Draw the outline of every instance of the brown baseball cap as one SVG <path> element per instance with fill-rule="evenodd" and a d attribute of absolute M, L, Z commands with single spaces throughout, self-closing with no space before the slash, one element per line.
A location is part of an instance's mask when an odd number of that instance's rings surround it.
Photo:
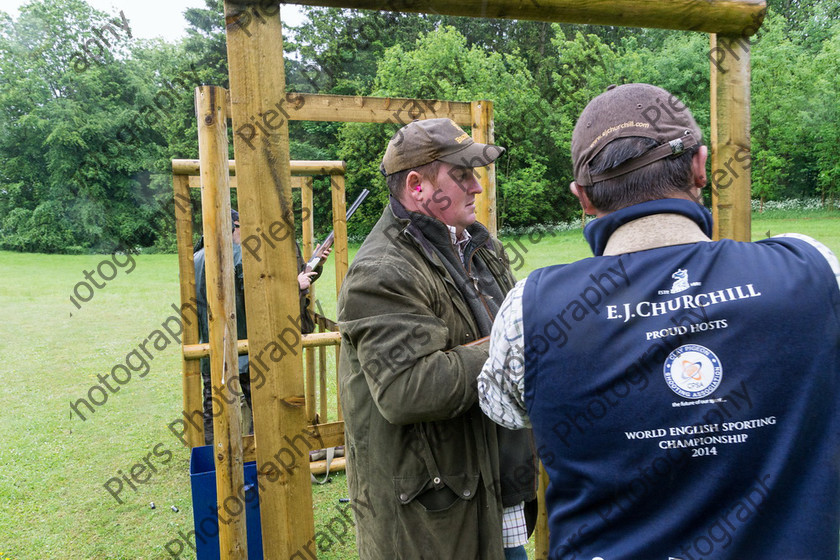
<path fill-rule="evenodd" d="M 623 175 L 669 156 L 681 154 L 684 150 L 701 143 L 703 134 L 687 107 L 666 90 L 649 84 L 636 83 L 609 87 L 606 92 L 593 99 L 583 111 L 573 131 L 571 146 L 575 182 L 583 186 L 590 186 L 594 183 Z M 640 156 L 598 175 L 591 175 L 589 167 L 590 162 L 605 146 L 615 139 L 634 136 L 655 139 L 660 145 Z"/>
<path fill-rule="evenodd" d="M 415 168 L 438 160 L 455 165 L 467 167 L 483 167 L 493 162 L 506 150 L 502 147 L 493 145 L 477 143 L 453 121 L 447 117 L 423 120 L 416 120 L 399 129 L 390 141 L 380 166 L 380 171 L 386 176 L 397 172 Z"/>

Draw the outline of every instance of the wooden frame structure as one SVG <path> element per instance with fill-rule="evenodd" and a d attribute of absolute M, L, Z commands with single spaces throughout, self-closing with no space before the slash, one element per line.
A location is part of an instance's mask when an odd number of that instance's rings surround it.
<path fill-rule="evenodd" d="M 389 0 L 386 4 L 373 0 L 296 0 L 299 4 L 482 17 L 512 18 L 579 23 L 680 29 L 712 33 L 711 48 L 732 53 L 711 66 L 712 132 L 712 170 L 721 169 L 740 149 L 749 152 L 750 94 L 750 37 L 762 23 L 766 8 L 765 0 L 502 0 L 466 0 L 457 4 L 444 0 Z M 287 110 L 283 119 L 277 115 L 290 98 L 286 93 L 280 17 L 262 18 L 259 25 L 239 25 L 251 7 L 277 4 L 266 0 L 225 0 L 231 107 L 244 236 L 253 235 L 277 221 L 292 223 L 288 120 L 294 119 Z M 283 447 L 282 434 L 301 434 L 307 425 L 301 360 L 283 360 L 270 364 L 266 386 L 253 394 L 254 407 L 264 412 L 255 420 L 257 471 L 261 482 L 260 499 L 264 555 L 266 559 L 310 558 L 309 549 L 314 546 L 314 529 L 308 469 L 279 474 L 279 484 L 265 468 L 271 463 L 272 454 Z M 292 237 L 278 246 L 277 259 L 263 259 L 245 269 L 249 341 L 255 347 L 262 347 L 289 325 L 286 317 L 298 308 L 294 271 L 282 265 L 295 259 Z M 713 211 L 716 221 L 715 236 L 749 240 L 750 176 L 742 173 L 726 190 L 713 191 Z M 220 535 L 222 559 L 245 558 L 244 523 L 230 523 Z M 197 114 L 209 127 L 218 126 L 218 114 L 223 104 L 217 97 Z M 219 153 L 207 172 L 223 182 L 228 176 L 217 169 L 227 157 Z M 493 227 L 494 203 L 486 202 L 478 217 Z M 547 556 L 546 533 L 537 542 L 538 559 Z M 219 232 L 224 229 L 224 201 L 215 215 Z M 217 487 L 236 492 L 235 483 L 218 478 Z M 217 454 L 217 463 L 236 468 L 221 452 Z M 264 124 L 257 133 L 255 125 Z"/>
<path fill-rule="evenodd" d="M 345 203 L 344 175 L 346 167 L 342 161 L 291 161 L 293 187 L 301 190 L 303 235 L 302 252 L 305 257 L 311 255 L 314 245 L 313 196 L 313 177 L 323 175 L 330 176 L 334 213 L 333 227 L 336 239 L 334 247 L 336 286 L 338 291 L 348 267 L 346 223 L 343 218 Z M 196 295 L 196 290 L 192 254 L 193 220 L 189 190 L 201 187 L 199 160 L 176 159 L 172 161 L 173 185 L 175 199 L 176 227 L 181 285 L 181 306 L 188 305 Z M 317 424 L 317 418 L 326 418 L 328 414 L 326 395 L 326 346 L 337 344 L 338 338 L 335 334 L 321 336 L 305 335 L 302 341 L 306 354 L 307 419 L 310 425 Z M 184 411 L 190 416 L 202 410 L 202 381 L 200 376 L 198 360 L 209 355 L 210 343 L 199 344 L 197 324 L 185 325 L 182 354 L 183 390 Z M 197 424 L 188 421 L 184 435 L 191 447 L 204 445 L 204 434 Z M 253 436 L 244 436 L 244 460 L 253 460 Z M 235 160 L 229 160 L 229 189 L 236 189 Z M 317 323 L 321 333 L 337 330 L 335 326 L 319 317 Z M 248 354 L 248 340 L 239 340 L 236 346 L 237 355 Z M 208 266 L 208 280 L 218 276 L 213 267 Z M 320 393 L 320 409 L 315 409 L 316 393 Z M 314 347 L 318 347 L 319 363 L 315 363 Z M 336 414 L 341 419 L 340 403 Z M 310 293 L 314 295 L 314 286 Z"/>
<path fill-rule="evenodd" d="M 229 208 L 231 188 L 238 188 L 236 160 L 227 160 L 228 151 L 226 122 L 232 109 L 229 92 L 219 87 L 203 86 L 196 89 L 196 113 L 198 118 L 200 159 L 172 161 L 182 305 L 188 304 L 196 295 L 192 250 L 192 218 L 189 189 L 201 187 L 206 239 L 220 239 L 220 243 L 206 243 L 208 299 L 214 297 L 218 316 L 230 319 L 233 291 L 220 280 L 231 277 L 230 265 L 222 269 L 221 263 L 231 263 Z M 215 450 L 218 504 L 235 499 L 242 487 L 241 472 L 244 461 L 257 459 L 259 465 L 273 465 L 271 457 L 261 462 L 257 438 L 276 441 L 274 456 L 299 440 L 311 450 L 344 444 L 342 412 L 338 401 L 336 422 L 320 423 L 319 418 L 327 418 L 326 369 L 325 346 L 337 346 L 340 341 L 335 324 L 322 317 L 317 320 L 321 333 L 299 336 L 299 344 L 306 352 L 305 395 L 295 395 L 283 401 L 288 406 L 305 408 L 305 426 L 295 433 L 265 429 L 262 409 L 255 390 L 252 394 L 255 422 L 255 436 L 241 436 L 232 426 L 240 426 L 239 406 L 225 406 L 227 399 L 221 399 L 221 410 L 214 409 Z M 303 94 L 287 94 L 275 109 L 258 115 L 272 121 L 282 113 L 295 120 L 406 124 L 415 119 L 446 117 L 463 126 L 470 125 L 476 141 L 493 142 L 493 105 L 491 101 L 457 102 L 412 99 Z M 253 341 L 259 337 L 250 335 L 248 340 L 232 341 L 222 333 L 235 331 L 235 322 L 209 319 L 210 343 L 198 344 L 198 327 L 186 328 L 183 337 L 183 379 L 185 416 L 202 417 L 202 384 L 198 359 L 211 356 L 212 386 L 226 389 L 234 380 L 228 372 L 239 371 L 228 358 L 260 347 Z M 313 204 L 312 175 L 330 175 L 335 243 L 334 253 L 337 294 L 348 267 L 344 163 L 327 161 L 305 162 L 289 161 L 292 188 L 301 188 L 302 211 L 311 217 Z M 244 512 L 235 523 L 220 527 L 219 541 L 223 557 L 242 558 L 247 557 Z M 487 195 L 477 206 L 476 213 L 495 228 L 495 176 L 493 164 L 478 175 Z M 249 215 L 240 198 L 243 234 L 263 236 L 279 223 L 278 229 L 294 230 L 294 223 L 286 218 L 249 230 Z M 311 254 L 313 242 L 313 220 L 303 218 L 303 255 Z M 192 447 L 203 444 L 203 432 L 196 423 L 188 422 L 186 437 Z M 307 468 L 278 475 L 280 484 L 287 484 L 286 478 L 304 477 L 307 494 L 311 491 Z M 238 135 L 248 145 L 257 134 L 257 127 L 241 128 Z M 258 469 L 259 474 L 271 479 L 279 472 L 276 468 Z M 250 260 L 244 255 L 244 273 L 264 259 Z M 286 315 L 289 322 L 279 333 L 295 327 L 292 317 L 297 311 L 297 302 L 293 313 Z M 223 349 L 215 354 L 226 357 L 224 362 L 213 358 L 210 347 Z M 271 486 L 260 484 L 262 501 Z M 323 472 L 324 466 L 313 463 L 312 473 Z M 301 361 L 282 360 L 284 368 Z M 316 390 L 320 387 L 320 407 L 316 406 Z M 319 367 L 315 363 L 314 347 L 318 347 Z M 311 538 L 300 550 L 313 546 Z M 227 237 L 215 237 L 227 231 Z"/>

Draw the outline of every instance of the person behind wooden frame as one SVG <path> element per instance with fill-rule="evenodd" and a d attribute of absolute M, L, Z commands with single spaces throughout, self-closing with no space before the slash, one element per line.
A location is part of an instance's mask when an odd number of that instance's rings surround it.
<path fill-rule="evenodd" d="M 247 340 L 247 319 L 246 312 L 240 224 L 238 211 L 231 210 L 235 310 L 237 319 L 237 339 Z M 320 276 L 324 262 L 331 252 L 331 248 L 322 251 L 323 257 L 318 265 L 311 271 L 306 271 L 306 264 L 302 257 L 299 247 L 296 243 L 298 275 L 297 279 L 300 295 L 300 325 L 302 334 L 308 334 L 314 331 L 315 323 L 309 309 L 309 287 Z M 204 240 L 202 236 L 193 248 L 194 258 L 199 337 L 200 342 L 205 343 L 209 341 L 209 327 L 207 313 L 207 306 Z M 220 390 L 214 390 L 211 379 L 210 362 L 208 358 L 202 358 L 200 363 L 203 391 L 203 416 L 205 445 L 213 444 L 213 398 L 219 399 Z M 242 418 L 242 433 L 253 433 L 253 420 L 251 400 L 251 379 L 248 354 L 238 356 L 240 394 L 238 395 L 243 409 Z M 262 376 L 258 376 L 254 381 L 261 387 Z"/>

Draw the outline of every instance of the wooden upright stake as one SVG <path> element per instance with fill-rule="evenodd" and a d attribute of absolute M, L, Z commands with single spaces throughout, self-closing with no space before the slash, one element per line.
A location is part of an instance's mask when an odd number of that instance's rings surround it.
<path fill-rule="evenodd" d="M 549 560 L 549 539 L 548 518 L 545 497 L 549 479 L 544 467 L 542 463 L 539 464 L 538 499 L 538 514 L 535 531 L 535 560 Z"/>
<path fill-rule="evenodd" d="M 750 150 L 750 43 L 748 38 L 713 35 L 711 37 L 711 162 L 710 187 L 712 191 L 712 208 L 714 220 L 714 240 L 727 238 L 739 241 L 751 241 L 751 223 L 750 200 L 751 195 Z"/>
<path fill-rule="evenodd" d="M 181 175 L 173 175 L 173 185 L 175 205 L 175 217 L 177 245 L 179 249 L 179 268 L 181 303 L 183 311 L 191 306 L 197 311 L 195 276 L 192 248 L 193 244 L 192 209 L 190 202 L 189 177 Z M 205 445 L 204 432 L 202 427 L 203 407 L 202 381 L 199 361 L 182 358 L 183 413 L 189 418 L 198 420 L 198 422 L 186 422 L 184 436 L 190 448 Z M 182 343 L 184 347 L 199 344 L 199 333 L 197 321 L 185 321 Z"/>
<path fill-rule="evenodd" d="M 343 280 L 346 275 L 349 265 L 349 257 L 347 245 L 346 198 L 345 185 L 345 175 L 330 175 L 332 205 L 333 213 L 333 228 L 335 233 L 334 248 L 332 255 L 335 270 L 336 280 L 336 295 L 338 296 Z"/>
<path fill-rule="evenodd" d="M 335 174 L 330 176 L 333 214 L 333 226 L 335 233 L 334 254 L 333 252 L 336 283 L 336 296 L 340 293 L 341 286 L 349 267 L 349 260 L 346 212 L 346 199 L 345 178 L 344 174 Z M 322 410 L 326 411 L 326 348 L 320 348 L 319 353 L 319 372 L 322 390 L 322 397 L 321 404 Z M 338 385 L 339 347 L 335 346 L 335 360 L 336 388 Z M 336 391 L 337 407 L 337 417 L 339 421 L 343 420 L 343 414 L 341 409 L 340 396 Z M 322 415 L 322 421 L 326 421 L 327 416 L 325 411 Z"/>
<path fill-rule="evenodd" d="M 252 395 L 264 557 L 268 560 L 307 557 L 308 550 L 315 550 L 311 486 L 306 449 L 301 449 L 301 435 L 306 429 L 304 386 L 299 325 L 299 304 L 289 152 L 289 129 L 285 114 L 293 110 L 286 102 L 282 38 L 278 4 L 263 3 L 257 8 L 225 0 L 225 15 L 238 195 L 244 247 L 247 240 L 260 240 L 260 246 L 243 252 L 249 344 L 253 370 L 255 355 L 260 355 L 265 368 L 265 381 L 261 387 L 252 385 Z M 274 456 L 285 450 L 300 459 L 293 469 L 280 469 Z"/>
<path fill-rule="evenodd" d="M 231 210 L 230 202 L 227 131 L 224 88 L 202 85 L 196 89 L 196 111 L 199 133 L 199 149 L 201 165 L 202 205 L 205 246 L 205 262 L 211 373 L 213 391 L 219 398 L 213 400 L 214 443 L 213 448 L 216 470 L 216 481 L 219 518 L 224 517 L 225 522 L 219 522 L 220 557 L 224 560 L 247 559 L 247 542 L 244 504 L 242 499 L 244 483 L 241 424 L 240 394 L 234 286 Z"/>
<path fill-rule="evenodd" d="M 313 216 L 314 206 L 313 177 L 293 177 L 293 181 L 297 182 L 301 187 L 302 219 L 302 255 L 306 261 L 311 256 L 314 248 L 314 223 Z M 305 360 L 306 416 L 307 422 L 314 424 L 316 419 L 316 369 L 315 356 L 317 349 L 305 349 Z M 309 287 L 310 301 L 315 299 L 315 288 L 314 284 Z"/>
<path fill-rule="evenodd" d="M 497 232 L 496 201 L 496 186 L 495 163 L 477 170 L 479 174 L 479 182 L 484 190 L 482 194 L 476 197 L 476 210 L 477 220 L 486 226 L 494 237 Z M 476 142 L 493 144 L 494 140 L 493 121 L 493 102 L 488 100 L 471 102 L 472 114 L 472 132 L 473 138 Z"/>

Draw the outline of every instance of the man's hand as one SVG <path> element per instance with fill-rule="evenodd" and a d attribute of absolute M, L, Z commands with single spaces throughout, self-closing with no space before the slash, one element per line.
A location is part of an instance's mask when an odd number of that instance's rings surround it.
<path fill-rule="evenodd" d="M 332 245 L 322 250 L 320 245 L 314 250 L 313 254 L 319 255 L 322 261 L 327 261 L 326 260 L 332 251 Z"/>
<path fill-rule="evenodd" d="M 299 274 L 297 278 L 298 278 L 299 288 L 302 291 L 308 290 L 312 283 L 312 277 L 317 275 L 317 272 L 313 271 L 308 272 L 304 271 Z"/>

